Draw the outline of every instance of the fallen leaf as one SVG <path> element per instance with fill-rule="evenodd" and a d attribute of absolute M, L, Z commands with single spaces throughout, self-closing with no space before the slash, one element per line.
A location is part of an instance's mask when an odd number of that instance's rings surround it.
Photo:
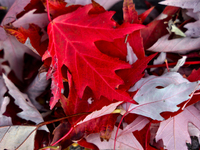
<path fill-rule="evenodd" d="M 19 79 L 22 80 L 22 73 L 23 65 L 23 61 L 24 53 L 27 53 L 39 59 L 40 59 L 37 55 L 32 52 L 28 47 L 20 43 L 13 37 L 9 35 L 5 32 L 4 28 L 0 28 L 1 35 L 0 36 L 0 50 L 4 49 L 4 53 L 5 53 L 4 57 L 4 61 L 8 61 L 11 68 Z M 44 13 L 40 15 L 36 14 L 34 14 L 35 10 L 32 10 L 25 15 L 20 18 L 11 24 L 17 27 L 29 28 L 29 23 L 37 23 L 41 28 L 45 27 L 48 23 L 49 22 L 46 15 Z M 21 0 L 17 0 L 9 12 L 8 12 L 8 16 L 5 17 L 6 23 L 10 23 L 8 22 L 7 22 L 10 18 L 9 13 L 10 13 L 16 16 L 17 15 L 16 12 L 10 12 L 13 9 L 17 9 L 15 8 L 18 7 L 18 3 L 20 2 L 20 6 L 19 7 L 26 4 L 25 1 L 21 2 L 20 1 Z M 3 23 L 1 24 L 5 25 L 4 21 Z M 6 20 L 6 18 L 8 17 L 8 19 Z M 15 13 L 16 14 L 13 14 L 11 13 Z"/>
<path fill-rule="evenodd" d="M 200 38 L 189 38 L 191 37 L 180 38 L 168 40 L 169 36 L 169 35 L 170 34 L 166 35 L 160 38 L 153 46 L 148 49 L 149 51 L 160 52 L 171 52 L 176 53 L 183 54 L 190 51 L 199 49 L 200 47 Z"/>
<path fill-rule="evenodd" d="M 147 23 L 147 27 L 142 29 L 141 32 L 141 33 L 143 40 L 144 45 L 144 49 L 147 49 L 153 45 L 158 39 L 164 35 L 166 35 L 168 32 L 166 28 L 167 26 L 168 25 L 163 23 L 169 21 L 172 17 L 179 9 L 180 8 L 169 6 L 167 6 L 161 14 L 151 22 L 148 25 Z"/>
<path fill-rule="evenodd" d="M 4 41 L 0 41 L 0 47 L 1 51 L 3 49 L 5 53 L 4 54 L 4 60 L 1 60 L 1 62 L 7 60 L 9 63 L 10 67 L 14 72 L 19 79 L 22 80 L 22 69 L 24 68 L 20 66 L 23 66 L 23 61 L 24 53 L 27 53 L 36 57 L 37 57 L 30 49 L 21 43 L 17 41 L 17 40 L 14 36 L 8 35 L 6 35 L 6 39 Z M 6 31 L 3 31 L 3 33 L 1 32 L 2 34 Z"/>
<path fill-rule="evenodd" d="M 190 8 L 194 9 L 194 12 L 196 12 L 200 11 L 200 1 L 198 0 L 188 0 L 190 1 L 186 0 L 177 1 L 171 0 L 164 0 L 166 1 L 158 2 L 161 4 L 173 6 L 184 8 Z"/>
<path fill-rule="evenodd" d="M 93 111 L 91 114 L 87 115 L 87 117 L 83 120 L 77 123 L 77 125 L 81 124 L 87 121 L 100 117 L 104 115 L 110 114 L 115 110 L 117 106 L 118 106 L 123 102 L 115 102 L 117 103 L 113 103 L 107 106 L 102 107 L 102 109 L 97 111 Z"/>
<path fill-rule="evenodd" d="M 6 108 L 9 102 L 9 98 L 8 97 L 4 97 L 5 94 L 7 90 L 3 79 L 1 77 L 0 80 L 0 88 L 1 86 L 0 93 L 0 126 L 12 125 L 12 122 L 11 117 L 6 117 L 8 116 L 3 115 L 6 110 Z"/>
<path fill-rule="evenodd" d="M 64 95 L 61 98 L 61 103 L 63 108 L 66 115 L 72 115 L 82 113 L 91 113 L 88 115 L 83 115 L 75 117 L 70 118 L 68 119 L 70 123 L 76 126 L 77 125 L 96 118 L 100 117 L 104 115 L 111 114 L 116 108 L 116 107 L 122 103 L 122 101 L 118 102 L 114 102 L 112 103 L 107 99 L 102 97 L 99 99 L 95 99 L 91 93 L 91 91 L 85 90 L 84 94 L 82 98 L 79 98 L 73 82 L 72 77 L 69 73 L 68 76 L 68 80 L 70 88 L 69 91 L 69 95 L 67 99 Z"/>
<path fill-rule="evenodd" d="M 61 146 L 62 144 L 62 148 L 67 148 L 72 141 L 76 142 L 84 138 L 88 135 L 94 133 L 99 133 L 98 136 L 98 138 L 104 140 L 104 139 L 108 141 L 109 140 L 113 130 L 114 126 L 115 123 L 119 114 L 108 114 L 110 115 L 105 115 L 101 117 L 90 120 L 86 122 L 80 124 L 74 127 L 69 124 L 68 122 L 64 122 L 59 125 L 54 131 L 54 138 L 52 142 L 53 143 L 57 141 L 63 137 L 67 134 L 68 134 L 60 143 Z M 71 128 L 72 130 L 69 129 Z M 72 132 L 69 132 L 70 131 Z"/>
<path fill-rule="evenodd" d="M 132 0 L 124 0 L 123 5 L 123 18 L 125 22 L 134 23 L 139 23 L 138 16 L 138 14 L 136 10 L 135 9 L 135 5 Z"/>
<path fill-rule="evenodd" d="M 53 19 L 61 15 L 69 13 L 74 11 L 78 8 L 82 6 L 80 5 L 73 5 L 66 7 L 67 3 L 63 0 L 48 0 L 49 5 L 49 12 L 52 16 Z M 47 10 L 47 4 L 46 2 L 47 0 L 42 0 L 43 3 Z"/>
<path fill-rule="evenodd" d="M 30 120 L 38 124 L 44 121 L 41 115 L 38 111 L 33 105 L 29 99 L 26 94 L 20 92 L 10 80 L 3 74 L 3 78 L 7 88 L 8 88 L 8 92 L 15 100 L 15 104 L 19 106 L 22 110 L 21 112 L 16 115 L 20 117 L 21 118 L 26 120 Z M 47 127 L 43 126 L 42 129 L 48 131 Z"/>
<path fill-rule="evenodd" d="M 1 135 L 0 140 L 0 149 L 14 150 L 14 149 L 23 150 L 27 149 L 28 150 L 34 150 L 34 141 L 36 133 L 36 130 L 34 130 L 38 127 L 34 126 L 3 126 L 5 127 L 0 127 L 0 131 Z"/>
<path fill-rule="evenodd" d="M 128 69 L 121 70 L 117 71 L 117 75 L 118 75 L 123 79 L 125 84 L 119 86 L 119 88 L 123 88 L 128 89 L 132 86 L 144 76 L 144 74 L 143 73 L 146 68 L 148 63 L 158 54 L 156 53 L 154 54 L 153 54 L 147 57 L 145 57 L 142 59 L 137 60 L 134 64 L 133 62 L 132 68 Z"/>
<path fill-rule="evenodd" d="M 94 1 L 98 3 L 105 8 L 107 10 L 116 3 L 122 0 L 96 0 Z M 93 1 L 89 0 L 65 0 L 65 2 L 72 4 L 76 4 L 85 5 L 89 4 Z"/>
<path fill-rule="evenodd" d="M 199 10 L 200 6 L 200 1 L 198 0 L 192 0 L 190 1 L 186 0 L 178 1 L 166 0 L 159 3 L 162 4 L 168 5 L 172 6 L 175 6 L 188 9 L 192 9 L 193 10 L 193 14 L 190 12 L 185 14 L 189 14 L 189 16 L 191 16 L 195 18 L 197 21 L 193 23 L 187 23 L 187 24 L 183 26 L 188 29 L 185 33 L 188 37 L 200 37 L 200 28 L 199 30 L 200 22 L 200 11 L 199 13 L 200 9 Z M 194 16 L 195 13 L 197 17 L 194 17 Z"/>
<path fill-rule="evenodd" d="M 165 118 L 161 117 L 160 113 L 166 111 L 170 112 L 174 112 L 179 110 L 179 106 L 178 108 L 177 105 L 191 98 L 191 93 L 192 93 L 198 89 L 199 83 L 200 82 L 190 82 L 186 79 L 182 77 L 179 73 L 173 72 L 169 72 L 159 77 L 157 77 L 152 75 L 146 78 L 144 78 L 137 82 L 129 91 L 134 92 L 132 91 L 137 91 L 133 98 L 139 104 L 131 104 L 129 108 L 130 113 L 134 113 L 148 117 L 149 117 L 155 120 L 162 120 Z"/>
<path fill-rule="evenodd" d="M 13 26 L 18 28 L 23 27 L 23 28 L 28 29 L 30 23 L 31 25 L 32 23 L 37 25 L 38 26 L 43 29 L 44 28 L 48 25 L 49 21 L 47 17 L 47 14 L 46 13 L 42 13 L 38 14 L 36 13 L 36 9 L 34 9 L 28 12 L 24 15 L 18 19 L 14 22 L 12 24 Z M 43 32 L 44 34 L 44 31 Z"/>
<path fill-rule="evenodd" d="M 42 110 L 44 110 L 43 106 L 40 105 L 36 100 L 37 97 L 45 91 L 47 87 L 50 83 L 50 81 L 48 80 L 46 80 L 46 74 L 48 73 L 44 72 L 39 74 L 38 74 L 33 81 L 28 87 L 26 90 L 26 93 L 30 99 L 32 103 L 37 109 L 41 111 Z"/>
<path fill-rule="evenodd" d="M 132 47 L 130 45 L 128 41 L 127 43 L 127 54 L 126 59 L 128 63 L 129 61 L 130 66 L 131 65 L 137 61 L 138 59 L 134 52 L 133 51 Z"/>
<path fill-rule="evenodd" d="M 200 28 L 199 30 L 200 22 L 200 14 L 199 12 L 199 17 L 198 21 L 197 21 L 193 23 L 188 23 L 185 25 L 183 26 L 188 29 L 185 33 L 188 37 L 194 37 L 199 38 L 200 36 Z"/>
<path fill-rule="evenodd" d="M 10 7 L 11 7 L 15 0 L 2 0 L 0 1 L 1 5 L 2 6 L 7 7 L 7 9 L 8 11 Z"/>
<path fill-rule="evenodd" d="M 199 119 L 200 115 L 198 110 L 193 106 L 187 106 L 189 107 L 185 108 L 183 112 L 179 114 L 160 123 L 160 126 L 156 134 L 156 141 L 159 141 L 157 140 L 162 139 L 164 143 L 166 149 L 182 150 L 186 150 L 188 149 L 186 145 L 186 143 L 191 143 L 190 134 L 189 136 L 188 129 L 188 124 L 189 122 L 193 124 L 200 130 L 200 121 Z"/>
<path fill-rule="evenodd" d="M 42 56 L 46 50 L 48 45 L 48 40 L 42 41 L 43 33 L 40 27 L 34 24 L 29 24 L 29 28 L 27 29 L 26 29 L 22 27 L 18 28 L 12 27 L 4 27 L 5 31 L 11 35 L 15 36 L 17 40 L 31 49 L 32 51 L 40 56 Z"/>
<path fill-rule="evenodd" d="M 15 0 L 15 1 L 12 6 L 9 10 L 5 17 L 4 18 L 1 24 L 1 25 L 5 25 L 16 20 L 16 18 L 17 20 L 16 15 L 24 10 L 24 7 L 32 0 Z"/>
<path fill-rule="evenodd" d="M 94 95 L 97 99 L 101 96 L 105 96 L 107 98 L 112 101 L 113 99 L 120 100 L 124 100 L 129 101 L 129 95 L 124 91 L 116 90 L 117 86 L 124 82 L 115 74 L 115 70 L 130 68 L 129 64 L 107 56 L 98 51 L 94 44 L 94 41 L 103 40 L 112 41 L 113 39 L 123 37 L 123 35 L 130 33 L 143 27 L 142 25 L 136 24 L 131 25 L 129 24 L 124 24 L 118 28 L 114 29 L 116 24 L 114 21 L 110 20 L 114 12 L 108 12 L 92 15 L 88 15 L 88 12 L 94 7 L 91 5 L 85 5 L 87 6 L 78 9 L 72 13 L 67 14 L 58 17 L 51 22 L 48 27 L 48 32 L 50 40 L 49 43 L 49 48 L 43 56 L 43 60 L 52 57 L 51 70 L 50 68 L 49 73 L 53 71 L 52 81 L 52 87 L 54 98 L 51 99 L 50 105 L 52 109 L 60 97 L 60 94 L 63 87 L 61 69 L 62 65 L 66 65 L 72 75 L 79 97 L 82 97 L 84 91 L 87 86 L 92 89 Z M 58 39 L 63 39 L 62 42 Z M 109 78 L 107 77 L 109 74 Z"/>
<path fill-rule="evenodd" d="M 12 118 L 5 115 L 4 114 L 6 110 L 7 105 L 9 104 L 10 100 L 8 97 L 4 97 L 3 99 L 3 95 L 0 99 L 1 106 L 0 109 L 0 126 L 3 126 L 12 125 Z"/>
<path fill-rule="evenodd" d="M 118 131 L 118 135 L 116 141 L 116 149 L 134 149 L 143 150 L 143 148 L 137 140 L 132 133 L 133 132 L 137 130 L 141 130 L 149 121 L 147 118 L 139 116 L 139 117 L 134 120 L 130 125 L 126 126 L 123 130 L 119 129 Z M 114 144 L 115 134 L 117 130 L 117 127 L 114 127 L 114 131 L 113 131 L 110 139 L 108 140 L 110 141 L 103 141 L 103 142 L 99 140 L 98 134 L 91 134 L 87 137 L 86 138 L 87 142 L 93 143 L 98 146 L 99 149 L 112 149 L 114 148 Z"/>
<path fill-rule="evenodd" d="M 197 81 L 200 80 L 200 69 L 196 70 L 194 69 L 190 75 L 189 75 L 187 79 L 191 82 Z"/>

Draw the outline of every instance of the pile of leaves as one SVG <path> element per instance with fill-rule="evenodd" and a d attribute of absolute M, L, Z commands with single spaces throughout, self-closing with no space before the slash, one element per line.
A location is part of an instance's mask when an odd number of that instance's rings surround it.
<path fill-rule="evenodd" d="M 0 149 L 25 149 L 30 150 L 39 149 L 44 150 L 57 149 L 65 149 L 75 143 L 90 149 L 121 149 L 154 150 L 159 149 L 176 150 L 199 149 L 200 127 L 200 71 L 199 67 L 200 49 L 200 0 L 184 0 L 180 1 L 166 0 L 159 3 L 166 5 L 165 9 L 156 18 L 149 22 L 145 21 L 155 8 L 147 1 L 145 1 L 149 9 L 138 15 L 132 0 L 123 0 L 123 20 L 115 21 L 112 17 L 116 12 L 106 10 L 120 0 L 5 0 L 0 0 L 1 5 L 0 9 L 8 10 L 1 24 L 0 33 L 0 82 L 1 86 L 0 91 Z"/>

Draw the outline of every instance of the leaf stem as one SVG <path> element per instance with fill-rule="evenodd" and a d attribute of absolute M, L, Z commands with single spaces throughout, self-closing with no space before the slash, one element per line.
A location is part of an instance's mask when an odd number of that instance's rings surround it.
<path fill-rule="evenodd" d="M 151 123 L 150 121 L 149 127 L 146 133 L 145 146 L 145 150 L 147 150 L 148 146 L 148 136 L 150 131 Z"/>
<path fill-rule="evenodd" d="M 165 61 L 166 67 L 168 72 L 170 72 L 170 71 L 167 59 L 165 59 Z"/>
<path fill-rule="evenodd" d="M 84 113 L 80 113 L 68 116 L 60 118 L 53 120 L 42 122 L 41 123 L 37 125 L 37 129 L 42 126 L 45 125 L 49 124 L 60 121 L 73 117 L 81 115 L 86 115 L 92 113 L 90 112 L 86 112 Z"/>
<path fill-rule="evenodd" d="M 115 150 L 116 142 L 117 136 L 119 129 L 120 125 L 121 125 L 124 118 L 129 112 L 128 110 L 122 117 L 117 128 L 116 135 L 115 133 L 114 146 L 114 150 Z"/>
<path fill-rule="evenodd" d="M 73 129 L 73 127 L 71 127 L 67 134 L 66 134 L 61 138 L 57 141 L 54 143 L 50 145 L 53 146 L 60 142 L 61 141 L 70 134 Z"/>
<path fill-rule="evenodd" d="M 160 64 L 158 65 L 148 65 L 147 68 L 155 68 L 162 67 L 166 67 L 166 64 Z M 184 66 L 185 65 L 191 65 L 200 64 L 200 61 L 191 61 L 189 62 L 185 62 Z M 168 63 L 168 66 L 174 66 L 178 63 L 176 62 L 172 62 L 174 63 Z"/>

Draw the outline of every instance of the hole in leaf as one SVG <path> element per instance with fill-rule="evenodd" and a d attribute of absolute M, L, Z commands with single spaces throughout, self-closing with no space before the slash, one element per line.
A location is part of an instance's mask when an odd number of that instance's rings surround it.
<path fill-rule="evenodd" d="M 61 71 L 64 81 L 67 81 L 68 77 L 67 79 L 67 73 L 68 69 L 64 64 L 61 68 Z"/>
<path fill-rule="evenodd" d="M 4 58 L 4 50 L 2 48 L 0 51 L 0 58 Z"/>
<path fill-rule="evenodd" d="M 163 89 L 165 87 L 160 86 L 156 86 L 157 89 Z"/>

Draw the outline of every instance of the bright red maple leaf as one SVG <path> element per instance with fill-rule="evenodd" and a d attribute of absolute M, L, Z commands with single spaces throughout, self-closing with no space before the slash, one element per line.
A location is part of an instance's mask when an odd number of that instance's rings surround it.
<path fill-rule="evenodd" d="M 116 28 L 116 23 L 110 18 L 113 16 L 113 12 L 106 12 L 98 14 L 92 14 L 88 15 L 89 11 L 93 8 L 93 5 L 87 5 L 71 13 L 60 16 L 55 19 L 50 23 L 48 27 L 49 41 L 49 48 L 43 56 L 43 60 L 50 57 L 52 58 L 51 69 L 50 67 L 49 74 L 52 72 L 52 91 L 54 96 L 50 102 L 50 107 L 52 108 L 60 97 L 61 90 L 63 89 L 63 77 L 61 71 L 62 66 L 66 65 L 72 75 L 77 91 L 78 96 L 81 98 L 85 89 L 87 86 L 92 89 L 93 94 L 98 100 L 102 95 L 112 101 L 113 99 L 125 101 L 130 101 L 130 98 L 127 92 L 121 90 L 117 90 L 117 87 L 121 84 L 123 84 L 123 80 L 115 74 L 116 70 L 129 68 L 131 67 L 129 64 L 101 53 L 96 47 L 94 43 L 95 41 L 100 40 L 113 41 L 113 39 L 122 37 L 125 35 L 142 28 L 143 26 L 138 24 L 134 24 L 130 25 L 128 23 Z"/>

